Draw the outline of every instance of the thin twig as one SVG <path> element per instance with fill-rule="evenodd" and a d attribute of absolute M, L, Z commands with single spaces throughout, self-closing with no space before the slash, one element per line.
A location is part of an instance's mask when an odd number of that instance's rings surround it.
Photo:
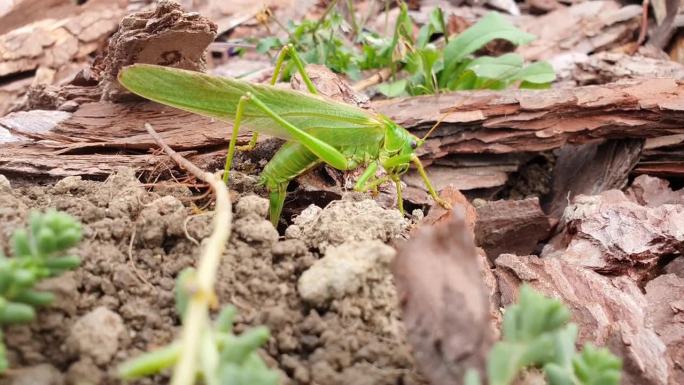
<path fill-rule="evenodd" d="M 169 147 L 152 127 L 146 122 L 145 127 L 155 141 L 176 163 L 199 179 L 210 185 L 215 192 L 216 198 L 215 215 L 213 221 L 213 230 L 198 261 L 195 287 L 186 311 L 181 336 L 182 353 L 174 369 L 171 385 L 192 385 L 195 381 L 197 373 L 199 350 L 203 332 L 208 325 L 210 305 L 215 298 L 214 291 L 214 286 L 221 256 L 225 246 L 230 237 L 232 220 L 232 209 L 228 189 L 219 177 L 211 173 L 202 170 Z"/>
<path fill-rule="evenodd" d="M 389 68 L 384 68 L 374 74 L 368 78 L 360 81 L 352 85 L 352 89 L 357 92 L 363 91 L 368 88 L 383 82 L 389 79 L 392 74 L 392 70 Z"/>

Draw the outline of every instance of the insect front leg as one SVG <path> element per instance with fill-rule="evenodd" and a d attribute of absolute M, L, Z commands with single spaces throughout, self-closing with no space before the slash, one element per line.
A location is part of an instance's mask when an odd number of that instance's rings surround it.
<path fill-rule="evenodd" d="M 418 157 L 413 153 L 410 160 L 413 162 L 422 178 L 430 194 L 435 201 L 443 207 L 447 209 L 451 209 L 451 204 L 439 197 L 435 190 L 424 169 Z"/>
<path fill-rule="evenodd" d="M 403 198 L 401 182 L 400 177 L 397 175 L 392 175 L 391 178 L 394 182 L 396 187 L 397 195 L 397 200 L 398 208 L 403 217 L 404 213 L 403 200 Z"/>
<path fill-rule="evenodd" d="M 413 154 L 401 154 L 388 158 L 381 164 L 386 170 L 413 163 L 416 167 L 430 195 L 436 203 L 447 209 L 451 209 L 451 205 L 446 201 L 439 197 L 427 175 L 417 155 Z"/>

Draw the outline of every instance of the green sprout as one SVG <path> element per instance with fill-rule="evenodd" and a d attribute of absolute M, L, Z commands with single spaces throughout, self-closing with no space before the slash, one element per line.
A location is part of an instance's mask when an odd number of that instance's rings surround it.
<path fill-rule="evenodd" d="M 577 325 L 569 322 L 570 312 L 559 300 L 547 298 L 535 291 L 527 285 L 523 285 L 520 290 L 520 298 L 518 303 L 511 306 L 505 312 L 502 331 L 503 335 L 502 340 L 495 344 L 489 354 L 486 369 L 490 385 L 510 385 L 524 368 L 531 367 L 543 368 L 548 385 L 619 385 L 622 365 L 620 359 L 604 348 L 599 349 L 587 344 L 579 354 L 576 350 Z M 464 384 L 469 385 L 481 385 L 477 371 L 471 370 L 466 373 Z"/>
<path fill-rule="evenodd" d="M 12 247 L 12 258 L 6 257 L 0 251 L 0 326 L 30 322 L 36 318 L 36 307 L 48 305 L 55 299 L 52 293 L 34 290 L 35 285 L 43 279 L 56 276 L 79 266 L 80 260 L 77 256 L 65 255 L 65 251 L 77 244 L 81 238 L 81 225 L 77 220 L 65 213 L 51 210 L 43 214 L 31 212 L 28 229 L 19 229 L 14 231 L 11 241 Z M 0 331 L 0 374 L 8 368 L 4 345 L 1 341 L 2 334 Z"/>
<path fill-rule="evenodd" d="M 278 373 L 268 368 L 258 353 L 258 349 L 269 340 L 270 334 L 266 327 L 261 326 L 250 329 L 238 336 L 233 334 L 233 325 L 237 310 L 232 306 L 225 306 L 213 323 L 213 327 L 203 330 L 200 340 L 200 347 L 197 366 L 198 374 L 206 385 L 277 385 L 279 381 Z M 138 357 L 121 365 L 119 369 L 119 376 L 127 381 L 158 373 L 177 364 L 183 347 L 179 340 L 166 346 Z M 187 269 L 179 275 L 176 287 L 176 306 L 179 315 L 186 314 L 193 281 L 197 278 L 194 269 Z"/>
<path fill-rule="evenodd" d="M 302 59 L 309 64 L 324 64 L 334 72 L 347 74 L 353 81 L 361 79 L 361 71 L 389 68 L 395 80 L 378 85 L 378 91 L 388 97 L 431 94 L 456 90 L 489 89 L 499 90 L 514 86 L 521 88 L 547 88 L 555 79 L 555 72 L 548 62 L 542 61 L 526 64 L 522 56 L 516 53 L 509 53 L 498 56 L 475 56 L 476 52 L 491 42 L 498 39 L 505 40 L 517 46 L 527 44 L 534 40 L 535 36 L 518 29 L 499 13 L 491 12 L 466 30 L 455 36 L 449 36 L 443 11 L 438 7 L 433 10 L 427 23 L 421 27 L 415 38 L 413 32 L 416 28 L 408 13 L 408 8 L 404 2 L 399 2 L 400 12 L 391 36 L 383 36 L 367 29 L 351 28 L 341 15 L 330 7 L 319 21 L 305 20 L 299 23 L 290 22 L 285 28 L 289 38 L 268 37 L 258 41 L 257 50 L 262 53 L 292 45 L 300 52 L 304 52 Z M 295 68 L 293 61 L 289 61 L 283 72 L 283 80 L 289 79 Z M 443 40 L 431 41 L 432 37 L 443 35 Z M 348 31 L 353 31 L 353 40 L 347 39 Z"/>

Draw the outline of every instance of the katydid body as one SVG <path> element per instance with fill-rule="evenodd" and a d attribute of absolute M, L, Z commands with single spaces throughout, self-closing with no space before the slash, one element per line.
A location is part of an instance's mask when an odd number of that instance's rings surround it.
<path fill-rule="evenodd" d="M 385 117 L 359 108 L 315 95 L 307 95 L 300 92 L 177 69 L 143 64 L 137 64 L 121 70 L 118 80 L 129 90 L 148 99 L 205 116 L 234 122 L 224 174 L 226 180 L 233 159 L 238 130 L 245 125 L 255 131 L 288 140 L 266 166 L 261 175 L 261 181 L 269 191 L 271 221 L 276 224 L 280 216 L 289 182 L 321 162 L 341 170 L 350 170 L 362 166 L 368 166 L 356 185 L 355 190 L 364 191 L 388 180 L 396 183 L 400 195 L 399 178 L 413 162 L 417 166 L 432 197 L 442 205 L 449 206 L 437 196 L 414 151 L 423 141 Z M 317 92 L 303 70 L 303 65 L 290 46 L 280 55 L 272 82 L 276 79 L 285 54 L 290 52 L 311 93 Z M 387 177 L 375 179 L 375 171 L 382 166 L 387 172 Z M 256 133 L 249 147 L 256 142 Z M 403 211 L 400 196 L 399 207 Z"/>

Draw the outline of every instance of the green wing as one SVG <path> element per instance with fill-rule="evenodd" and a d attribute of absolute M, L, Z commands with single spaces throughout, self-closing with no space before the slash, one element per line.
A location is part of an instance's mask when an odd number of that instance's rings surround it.
<path fill-rule="evenodd" d="M 190 71 L 160 66 L 144 64 L 137 64 L 124 68 L 118 75 L 119 82 L 131 92 L 151 100 L 187 111 L 229 122 L 233 121 L 239 99 L 249 91 L 271 109 L 286 120 L 302 130 L 309 131 L 348 129 L 372 129 L 374 135 L 381 129 L 382 123 L 370 113 L 360 108 L 316 96 L 266 85 L 257 84 Z M 253 104 L 249 104 L 245 107 L 243 124 L 252 129 L 272 136 L 289 139 L 287 132 Z M 346 137 L 353 141 L 360 139 L 361 131 L 356 135 L 334 135 L 334 140 Z M 371 132 L 362 131 L 367 134 Z"/>

